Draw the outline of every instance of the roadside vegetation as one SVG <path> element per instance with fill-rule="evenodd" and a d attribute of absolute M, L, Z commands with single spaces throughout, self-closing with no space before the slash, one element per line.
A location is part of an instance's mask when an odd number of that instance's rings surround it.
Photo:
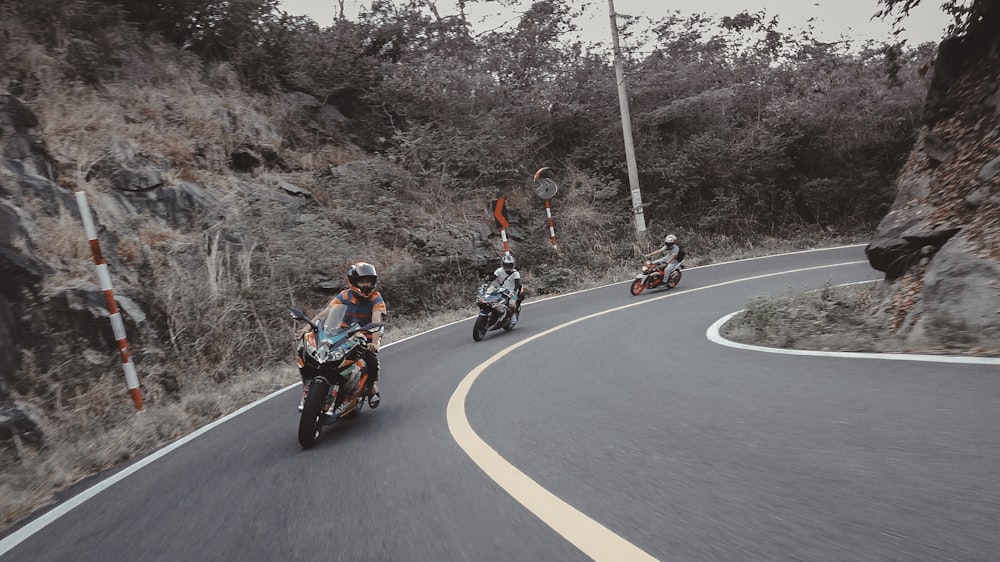
<path fill-rule="evenodd" d="M 818 290 L 789 290 L 778 296 L 760 296 L 748 301 L 746 308 L 723 326 L 720 332 L 724 337 L 738 342 L 769 347 L 804 350 L 852 352 L 940 354 L 955 355 L 1000 355 L 1000 343 L 968 329 L 962 321 L 939 315 L 933 318 L 927 330 L 917 336 L 899 337 L 889 318 L 880 312 L 879 303 L 884 300 L 881 281 L 840 286 L 826 285 Z"/>

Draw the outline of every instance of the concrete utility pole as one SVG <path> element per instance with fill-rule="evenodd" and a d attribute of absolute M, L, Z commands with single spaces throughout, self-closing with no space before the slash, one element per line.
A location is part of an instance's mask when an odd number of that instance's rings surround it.
<path fill-rule="evenodd" d="M 646 229 L 633 140 L 625 79 L 622 64 L 615 10 L 613 0 L 608 0 L 614 56 L 614 61 L 623 131 L 629 180 L 632 198 L 633 209 L 637 234 L 643 233 Z"/>

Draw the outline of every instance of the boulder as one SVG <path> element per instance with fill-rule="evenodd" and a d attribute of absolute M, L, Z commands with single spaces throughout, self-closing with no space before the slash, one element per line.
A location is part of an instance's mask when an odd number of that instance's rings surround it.
<path fill-rule="evenodd" d="M 116 193 L 114 199 L 125 214 L 146 213 L 163 220 L 171 226 L 181 231 L 187 232 L 198 230 L 202 225 L 206 211 L 217 207 L 219 203 L 216 197 L 198 184 L 178 180 L 172 185 L 165 185 L 141 192 L 132 191 Z"/>
<path fill-rule="evenodd" d="M 1000 266 L 994 261 L 977 257 L 973 250 L 974 246 L 961 234 L 941 246 L 933 260 L 929 262 L 924 276 L 917 306 L 906 317 L 901 328 L 904 333 L 908 332 L 917 337 L 934 328 L 935 322 L 940 323 L 942 319 L 953 325 L 970 332 L 994 338 L 1000 337 Z"/>

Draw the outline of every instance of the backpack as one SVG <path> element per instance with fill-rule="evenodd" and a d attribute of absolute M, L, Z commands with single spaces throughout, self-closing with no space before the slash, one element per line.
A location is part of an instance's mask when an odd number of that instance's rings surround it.
<path fill-rule="evenodd" d="M 678 252 L 676 256 L 676 261 L 678 262 L 682 261 L 685 257 L 686 254 L 683 248 L 678 245 Z"/>

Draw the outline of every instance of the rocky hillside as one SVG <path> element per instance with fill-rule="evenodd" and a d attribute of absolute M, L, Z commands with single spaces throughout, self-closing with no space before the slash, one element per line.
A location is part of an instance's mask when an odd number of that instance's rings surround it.
<path fill-rule="evenodd" d="M 376 262 L 382 275 L 381 286 L 396 319 L 466 305 L 473 286 L 497 263 L 503 249 L 489 211 L 495 191 L 455 194 L 424 182 L 383 158 L 369 156 L 347 141 L 304 153 L 291 149 L 302 130 L 330 137 L 343 136 L 346 119 L 333 107 L 304 94 L 291 94 L 262 107 L 258 98 L 228 99 L 208 88 L 186 99 L 171 99 L 159 88 L 127 93 L 114 90 L 81 94 L 72 105 L 36 98 L 35 105 L 52 120 L 44 122 L 15 94 L 0 91 L 0 435 L 0 444 L 39 445 L 46 431 L 41 413 L 71 408 L 101 416 L 120 415 L 127 406 L 120 360 L 73 192 L 87 192 L 148 405 L 177 399 L 184 388 L 206 381 L 221 383 L 253 367 L 285 361 L 290 354 L 289 304 L 314 308 L 343 286 L 347 264 L 362 258 Z M 573 282 L 549 247 L 543 207 L 532 200 L 529 177 L 521 190 L 510 193 L 511 241 L 529 276 L 541 265 L 547 274 L 533 277 L 535 293 L 563 289 Z M 560 209 L 582 229 L 598 228 L 616 218 L 587 210 L 593 194 L 584 183 L 562 187 Z M 602 260 L 630 249 L 628 242 L 616 246 L 600 236 L 563 243 L 568 250 L 592 252 L 590 244 L 606 244 Z"/>
<path fill-rule="evenodd" d="M 881 222 L 866 253 L 872 266 L 886 273 L 886 296 L 882 308 L 893 328 L 917 343 L 930 333 L 959 341 L 969 332 L 1000 339 L 1000 33 L 1000 14 L 994 9 L 968 27 L 967 33 L 942 41 L 933 68 L 933 76 L 924 107 L 924 116 L 919 138 L 898 179 L 898 193 L 890 211 Z"/>

